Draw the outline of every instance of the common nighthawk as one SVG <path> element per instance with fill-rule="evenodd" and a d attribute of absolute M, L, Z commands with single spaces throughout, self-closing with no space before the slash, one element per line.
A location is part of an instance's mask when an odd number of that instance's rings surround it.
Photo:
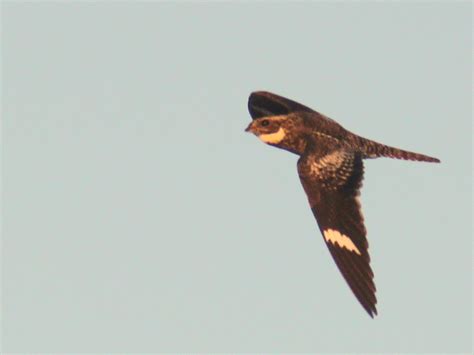
<path fill-rule="evenodd" d="M 260 91 L 250 94 L 248 108 L 253 120 L 246 129 L 268 144 L 291 152 L 300 156 L 297 165 L 297 170 L 311 208 L 327 246 L 340 271 L 358 300 L 371 317 L 377 314 L 374 277 L 371 267 L 365 228 L 358 197 L 363 178 L 363 159 L 383 157 L 428 162 L 441 162 L 436 158 L 391 147 L 366 139 L 350 132 L 333 120 L 303 105 L 283 97 L 267 92 Z"/>

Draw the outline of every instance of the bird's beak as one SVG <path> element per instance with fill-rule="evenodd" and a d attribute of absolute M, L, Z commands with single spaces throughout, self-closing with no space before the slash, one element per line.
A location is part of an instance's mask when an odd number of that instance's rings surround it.
<path fill-rule="evenodd" d="M 251 122 L 247 127 L 245 130 L 245 132 L 249 132 L 253 133 L 252 126 L 253 126 L 253 122 Z"/>

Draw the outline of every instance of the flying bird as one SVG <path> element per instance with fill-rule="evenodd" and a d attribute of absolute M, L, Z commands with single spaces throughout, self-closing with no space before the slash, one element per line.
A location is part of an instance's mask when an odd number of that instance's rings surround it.
<path fill-rule="evenodd" d="M 366 230 L 359 200 L 364 171 L 363 159 L 383 157 L 408 160 L 439 163 L 440 159 L 387 146 L 351 133 L 335 121 L 326 116 L 290 99 L 267 92 L 259 91 L 251 94 L 248 101 L 248 107 L 252 120 L 245 131 L 253 133 L 266 144 L 286 150 L 299 156 L 297 170 L 311 209 L 316 219 L 325 242 L 336 264 L 356 298 L 372 318 L 377 314 L 374 277 L 371 267 Z"/>

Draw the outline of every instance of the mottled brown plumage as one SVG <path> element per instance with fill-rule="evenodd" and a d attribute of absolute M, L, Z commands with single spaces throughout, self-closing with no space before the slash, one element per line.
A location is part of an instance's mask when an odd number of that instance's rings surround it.
<path fill-rule="evenodd" d="M 371 268 L 365 227 L 358 198 L 363 178 L 363 159 L 383 157 L 430 162 L 440 162 L 436 158 L 391 147 L 364 138 L 350 132 L 333 120 L 299 103 L 268 92 L 254 92 L 249 96 L 248 107 L 253 120 L 245 130 L 253 133 L 267 144 L 292 152 L 300 156 L 297 167 L 301 182 L 308 197 L 309 203 L 330 252 L 343 276 L 356 297 L 370 316 L 377 314 L 375 293 L 376 289 L 373 279 L 374 275 Z"/>

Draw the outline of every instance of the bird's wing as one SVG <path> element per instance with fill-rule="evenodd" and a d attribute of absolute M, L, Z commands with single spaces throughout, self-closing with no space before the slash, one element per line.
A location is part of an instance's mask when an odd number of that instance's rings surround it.
<path fill-rule="evenodd" d="M 363 177 L 363 163 L 360 154 L 339 150 L 322 155 L 311 153 L 302 156 L 298 162 L 298 172 L 312 210 L 328 248 L 344 278 L 358 300 L 371 317 L 377 314 L 375 293 L 376 289 L 373 279 L 374 275 L 370 265 L 370 257 L 368 251 L 368 242 L 366 238 L 366 231 L 358 197 Z"/>
<path fill-rule="evenodd" d="M 263 91 L 258 91 L 251 94 L 248 101 L 248 108 L 253 120 L 265 116 L 284 115 L 295 112 L 315 112 L 315 111 L 301 104 L 278 95 Z"/>

